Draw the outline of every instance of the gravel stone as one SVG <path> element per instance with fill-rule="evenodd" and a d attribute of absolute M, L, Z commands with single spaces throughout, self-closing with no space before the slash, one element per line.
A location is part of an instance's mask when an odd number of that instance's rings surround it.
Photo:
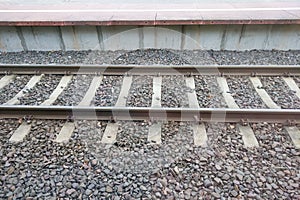
<path fill-rule="evenodd" d="M 96 92 L 95 97 L 93 101 L 93 104 L 96 106 L 114 106 L 118 99 L 122 84 L 123 78 L 124 77 L 118 76 L 104 76 L 102 82 Z"/>
<path fill-rule="evenodd" d="M 153 64 L 170 65 L 170 64 L 177 65 L 189 64 L 188 62 L 179 55 L 172 50 L 162 49 L 152 49 L 142 50 L 138 49 L 133 51 L 125 52 L 121 55 L 116 58 L 113 62 L 113 64 L 132 64 L 141 65 L 145 64 L 149 65 Z"/>
<path fill-rule="evenodd" d="M 210 187 L 212 185 L 211 181 L 206 179 L 204 182 L 204 186 L 206 187 Z"/>
<path fill-rule="evenodd" d="M 20 76 L 16 76 L 16 78 L 10 83 L 1 89 L 0 90 L 0 104 L 2 104 L 10 100 L 11 99 L 21 91 L 25 86 L 28 82 L 30 80 L 31 76 L 27 75 L 24 75 Z"/>
<path fill-rule="evenodd" d="M 120 125 L 115 145 L 121 147 L 122 147 L 126 150 L 132 150 L 136 148 L 140 148 L 148 143 L 147 140 L 147 131 L 149 126 L 148 123 L 142 122 L 129 123 L 131 122 L 124 124 L 125 123 L 121 124 Z M 124 127 L 125 129 L 122 128 Z"/>
<path fill-rule="evenodd" d="M 230 51 L 224 50 L 226 51 L 209 51 L 210 54 L 215 60 L 219 65 L 270 65 L 274 64 L 283 65 L 296 65 L 300 63 L 300 61 L 299 50 L 280 51 L 278 50 L 262 50 L 240 51 Z"/>
<path fill-rule="evenodd" d="M 190 89 L 186 86 L 185 81 L 183 76 L 163 76 L 162 82 L 161 95 L 161 101 L 162 107 L 189 107 L 187 93 Z"/>
<path fill-rule="evenodd" d="M 21 98 L 19 98 L 20 103 L 18 104 L 23 105 L 38 105 L 42 103 L 47 99 L 49 98 L 49 97 L 52 93 L 59 83 L 62 76 L 58 75 L 44 75 L 38 83 L 32 88 L 27 90 Z"/>
<path fill-rule="evenodd" d="M 58 97 L 53 104 L 54 105 L 61 105 L 70 106 L 77 105 L 81 101 L 88 89 L 91 82 L 93 78 L 93 76 L 89 75 L 75 75 L 77 76 L 73 76 L 72 80 L 70 81 L 68 85 Z"/>
<path fill-rule="evenodd" d="M 46 64 L 50 63 L 63 64 L 137 64 L 172 64 L 176 65 L 191 64 L 196 64 L 200 65 L 207 64 L 231 65 L 236 64 L 254 64 L 261 65 L 263 64 L 268 65 L 272 64 L 295 65 L 299 64 L 300 62 L 299 50 L 280 51 L 278 50 L 262 50 L 240 51 L 221 51 L 189 50 L 154 49 L 153 49 L 145 49 L 141 50 L 136 50 L 132 51 L 128 50 L 106 51 L 40 51 L 5 52 L 0 53 L 0 63 L 19 64 Z"/>
<path fill-rule="evenodd" d="M 299 109 L 300 107 L 300 99 L 295 95 L 295 91 L 292 91 L 284 81 L 284 80 L 279 77 L 261 77 L 262 86 L 267 92 L 274 102 L 283 109 Z"/>
<path fill-rule="evenodd" d="M 179 122 L 163 122 L 162 127 L 162 145 L 150 145 L 146 142 L 148 129 L 151 124 L 150 122 L 117 122 L 120 126 L 117 142 L 121 141 L 125 144 L 122 148 L 116 144 L 108 145 L 99 143 L 106 126 L 106 122 L 100 121 L 76 121 L 76 129 L 70 141 L 64 144 L 58 144 L 53 141 L 65 122 L 61 120 L 32 120 L 32 130 L 22 143 L 14 144 L 7 142 L 12 132 L 19 124 L 18 120 L 6 120 L 0 120 L 0 160 L 1 164 L 0 173 L 2 184 L 0 192 L 0 197 L 4 199 L 18 195 L 45 198 L 91 198 L 95 199 L 105 196 L 109 198 L 148 199 L 154 196 L 161 199 L 168 199 L 231 198 L 246 198 L 277 199 L 283 196 L 292 199 L 299 197 L 299 161 L 300 151 L 293 146 L 290 138 L 281 124 L 272 124 L 264 123 L 250 124 L 258 140 L 260 147 L 253 149 L 245 149 L 240 135 L 235 124 L 226 123 L 206 124 L 208 139 L 208 148 L 193 147 L 193 133 L 191 129 L 191 123 Z M 123 161 L 124 166 L 120 168 L 113 163 L 119 164 Z M 150 170 L 144 169 L 151 164 L 154 168 Z M 166 162 L 153 162 L 157 159 L 162 159 Z M 92 148 L 99 148 L 98 153 Z"/>
<path fill-rule="evenodd" d="M 227 81 L 231 94 L 235 100 L 235 101 L 239 107 L 244 109 L 247 108 L 256 108 L 254 109 L 261 108 L 267 108 L 267 107 L 258 94 L 255 89 L 249 78 L 245 76 L 239 76 L 241 77 L 234 76 L 236 77 L 227 77 Z"/>
<path fill-rule="evenodd" d="M 147 137 L 148 131 L 153 122 L 138 121 L 134 122 L 118 121 L 119 129 L 116 142 L 112 144 L 102 144 L 101 140 L 108 121 L 75 121 L 76 128 L 69 142 L 64 144 L 58 144 L 54 141 L 65 121 L 61 120 L 31 120 L 32 130 L 23 142 L 14 144 L 7 141 L 22 121 L 7 119 L 0 119 L 0 180 L 1 184 L 0 199 L 26 198 L 31 199 L 98 199 L 104 196 L 108 199 L 149 199 L 153 198 L 164 199 L 210 199 L 214 198 L 229 199 L 239 198 L 274 199 L 299 199 L 299 180 L 300 152 L 293 145 L 282 124 L 273 124 L 263 123 L 251 124 L 260 146 L 252 149 L 246 149 L 243 144 L 242 137 L 237 130 L 236 124 L 227 123 L 205 124 L 208 137 L 208 146 L 205 148 L 193 146 L 193 132 L 191 128 L 192 123 L 178 122 L 162 122 L 162 145 L 149 144 Z M 11 62 L 12 56 L 20 56 L 13 62 L 36 62 L 39 56 L 39 62 L 65 62 L 108 63 L 117 62 L 117 58 L 121 58 L 122 63 L 131 62 L 141 63 L 150 61 L 157 63 L 158 56 L 148 54 L 148 58 L 132 58 L 132 54 L 143 55 L 138 51 L 117 51 L 108 53 L 88 51 L 84 52 L 25 52 L 12 54 L 6 53 L 0 54 L 1 62 Z M 236 56 L 237 52 L 223 52 L 221 57 L 216 56 L 215 51 L 210 51 L 209 59 L 206 61 L 207 52 L 203 51 L 185 51 L 187 59 L 179 52 L 173 51 L 164 51 L 169 57 L 165 56 L 165 61 L 160 62 L 170 63 L 173 58 L 175 64 L 196 62 L 197 55 L 204 54 L 197 62 L 223 62 L 223 55 Z M 275 55 L 285 55 L 280 62 L 299 64 L 297 51 L 270 51 L 272 55 L 257 60 L 248 58 L 242 54 L 241 62 L 273 62 Z M 118 96 L 118 89 L 110 90 L 111 86 L 100 86 L 98 96 L 99 104 L 106 105 L 106 100 L 113 106 Z M 202 102 L 198 96 L 199 104 L 207 107 L 221 105 L 222 100 L 213 100 L 219 104 Z M 176 106 L 188 105 L 186 97 L 176 97 Z M 267 51 L 249 51 L 250 55 L 269 55 Z M 171 97 L 187 93 L 188 88 L 181 88 Z M 167 86 L 178 87 L 174 80 L 167 80 L 173 84 Z M 202 96 L 209 95 L 212 91 L 204 91 Z M 234 59 L 228 59 L 228 63 L 235 63 Z M 185 85 L 184 79 L 179 80 L 180 84 Z M 112 80 L 105 80 L 109 84 L 113 85 Z M 211 77 L 211 81 L 214 85 L 215 79 Z M 68 102 L 74 101 L 67 97 Z M 123 52 L 129 52 L 127 57 Z M 121 84 L 122 79 L 118 78 Z"/>
<path fill-rule="evenodd" d="M 217 83 L 217 81 L 216 76 L 194 76 L 195 84 L 195 89 L 199 106 L 202 108 L 224 108 L 228 107 L 225 101 L 221 91 Z"/>
<path fill-rule="evenodd" d="M 127 99 L 126 106 L 133 107 L 151 107 L 152 98 L 153 88 L 153 80 L 151 76 L 134 76 L 132 82 L 131 89 L 130 87 L 129 95 Z"/>

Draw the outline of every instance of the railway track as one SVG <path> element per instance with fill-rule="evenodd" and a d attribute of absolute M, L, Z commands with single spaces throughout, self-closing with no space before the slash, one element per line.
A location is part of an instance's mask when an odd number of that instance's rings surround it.
<path fill-rule="evenodd" d="M 156 122 L 149 129 L 149 140 L 155 143 L 161 143 L 161 121 L 188 121 L 192 122 L 195 144 L 205 144 L 206 131 L 200 123 L 221 122 L 239 123 L 245 125 L 240 130 L 245 137 L 245 146 L 258 146 L 254 134 L 248 123 L 264 122 L 285 124 L 295 145 L 299 148 L 299 130 L 295 125 L 300 123 L 300 103 L 290 108 L 281 109 L 281 105 L 276 104 L 273 99 L 264 88 L 259 77 L 280 77 L 294 94 L 296 98 L 300 98 L 300 90 L 297 83 L 300 70 L 300 66 L 124 66 L 120 65 L 114 66 L 70 65 L 0 65 L 0 72 L 4 75 L 0 81 L 0 86 L 4 88 L 17 77 L 27 76 L 26 86 L 20 87 L 16 95 L 0 106 L 0 118 L 37 119 L 62 119 L 67 120 L 57 141 L 67 141 L 71 136 L 75 126 L 73 120 L 102 120 L 111 121 L 102 142 L 113 143 L 118 131 L 113 122 L 120 120 L 134 121 L 141 120 Z M 264 104 L 265 108 L 240 108 L 230 90 L 226 80 L 235 76 L 240 77 L 247 77 L 254 88 L 252 92 L 256 91 L 259 97 Z M 217 84 L 217 88 L 205 96 L 219 96 L 224 102 L 225 108 L 220 104 L 216 106 L 211 104 L 203 108 L 199 99 L 200 95 L 196 92 L 197 78 L 202 77 L 213 77 Z M 185 90 L 178 94 L 171 91 L 176 89 L 177 85 L 170 88 L 172 95 L 185 95 L 186 104 L 179 102 L 179 106 L 171 107 L 162 106 L 164 97 L 163 81 L 166 77 L 180 79 L 185 83 Z M 134 77 L 150 78 L 149 88 L 147 92 L 149 96 L 147 106 L 128 106 L 127 101 L 130 97 L 132 88 L 135 83 Z M 42 93 L 43 86 L 48 84 L 47 81 L 42 82 L 44 75 L 59 76 L 55 88 L 51 89 L 52 93 L 47 96 L 39 105 L 24 105 L 22 99 L 25 95 L 30 102 L 37 102 L 30 94 L 38 84 Z M 101 87 L 105 89 L 105 77 L 117 77 L 119 84 L 117 92 L 114 102 L 107 105 L 95 106 L 95 95 L 101 95 Z M 11 141 L 21 141 L 30 131 L 30 125 L 23 123 L 12 137 Z M 71 101 L 72 105 L 62 105 L 56 102 L 64 91 L 72 90 L 74 96 L 77 100 Z M 78 80 L 77 84 L 71 84 L 72 78 L 83 75 L 84 79 Z M 89 81 L 81 87 L 81 82 L 85 79 Z M 142 84 L 136 86 L 144 89 L 148 86 Z M 77 96 L 78 89 L 82 95 Z M 283 91 L 288 97 L 290 93 Z M 76 89 L 69 89 L 70 85 Z"/>
<path fill-rule="evenodd" d="M 229 2 L 224 4 L 199 2 L 158 4 L 109 4 L 99 4 L 86 1 L 67 2 L 58 0 L 55 4 L 10 1 L 2 6 L 0 27 L 0 63 L 0 75 L 0 199 L 219 199 L 300 199 L 299 187 L 300 173 L 300 125 L 299 120 L 300 100 L 299 13 L 299 3 L 293 0 L 289 3 L 267 2 L 250 4 Z M 35 65 L 31 63 L 61 63 Z M 91 65 L 77 63 L 98 64 Z"/>

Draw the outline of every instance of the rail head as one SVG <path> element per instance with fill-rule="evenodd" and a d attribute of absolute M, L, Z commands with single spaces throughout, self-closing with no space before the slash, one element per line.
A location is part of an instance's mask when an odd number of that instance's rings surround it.
<path fill-rule="evenodd" d="M 137 120 L 147 120 L 170 121 L 182 121 L 205 122 L 247 122 L 252 123 L 260 122 L 283 123 L 300 123 L 300 109 L 233 109 L 211 108 L 201 108 L 197 109 L 189 108 L 160 108 L 138 107 L 95 107 L 73 106 L 27 106 L 19 105 L 15 106 L 3 105 L 0 108 L 0 118 L 24 118 L 41 119 L 54 119 L 95 120 L 128 120 L 132 121 Z"/>
<path fill-rule="evenodd" d="M 87 65 L 83 64 L 73 65 L 51 64 L 0 64 L 0 74 L 90 74 L 99 75 L 97 74 L 106 75 L 123 75 L 127 74 L 132 75 L 176 75 L 180 74 L 185 75 L 233 75 L 266 75 L 271 76 L 294 75 L 300 75 L 300 65 Z"/>

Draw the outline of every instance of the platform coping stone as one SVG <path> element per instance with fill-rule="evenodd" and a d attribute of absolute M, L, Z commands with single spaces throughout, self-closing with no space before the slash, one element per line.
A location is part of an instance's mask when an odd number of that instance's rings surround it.
<path fill-rule="evenodd" d="M 300 130 L 295 126 L 285 126 L 286 131 L 287 131 L 290 136 L 290 139 L 291 137 L 293 143 L 297 149 L 300 149 Z"/>
<path fill-rule="evenodd" d="M 14 75 L 7 75 L 3 77 L 2 77 L 0 81 L 0 89 L 1 89 L 10 83 L 14 80 L 16 76 Z"/>
<path fill-rule="evenodd" d="M 73 122 L 66 122 L 62 128 L 60 132 L 57 136 L 55 140 L 55 142 L 60 143 L 66 142 L 70 139 L 73 132 L 75 128 L 75 123 Z"/>
<path fill-rule="evenodd" d="M 79 106 L 90 106 L 90 105 L 92 101 L 95 96 L 95 94 L 97 90 L 103 79 L 103 76 L 97 76 L 95 77 L 94 77 L 91 83 L 89 88 L 84 97 L 78 105 Z"/>
<path fill-rule="evenodd" d="M 192 108 L 199 108 L 199 104 L 197 98 L 197 96 L 195 90 L 195 85 L 194 78 L 192 77 L 187 77 L 186 80 L 186 85 L 190 90 L 191 88 L 191 92 L 188 92 L 187 94 L 189 102 L 189 107 Z"/>
<path fill-rule="evenodd" d="M 262 84 L 259 78 L 257 77 L 249 77 L 256 91 L 259 95 L 263 101 L 267 106 L 269 108 L 276 109 L 280 109 L 280 107 L 274 102 L 273 101 L 266 91 L 262 88 Z"/>
<path fill-rule="evenodd" d="M 63 76 L 59 83 L 55 89 L 52 93 L 47 100 L 46 100 L 40 105 L 44 106 L 48 106 L 54 103 L 55 101 L 64 89 L 67 87 L 73 76 L 71 75 L 69 76 Z"/>
<path fill-rule="evenodd" d="M 115 106 L 118 107 L 124 107 L 126 106 L 126 102 L 129 94 L 129 92 L 132 82 L 133 77 L 131 76 L 125 76 L 123 80 L 122 87 L 117 101 Z"/>
<path fill-rule="evenodd" d="M 219 86 L 221 90 L 226 103 L 227 104 L 229 108 L 235 109 L 239 109 L 239 107 L 236 103 L 234 99 L 230 93 L 227 93 L 230 91 L 227 83 L 226 78 L 222 77 L 217 77 L 217 81 Z"/>
<path fill-rule="evenodd" d="M 22 97 L 24 95 L 24 91 L 25 91 L 34 87 L 40 80 L 44 75 L 41 75 L 37 76 L 33 76 L 22 90 L 15 96 L 10 100 L 3 105 L 11 105 L 18 104 L 19 102 L 18 98 Z"/>
<path fill-rule="evenodd" d="M 295 91 L 295 95 L 300 99 L 300 89 L 296 83 L 292 78 L 288 77 L 283 77 L 283 79 L 287 85 L 288 85 L 291 90 Z"/>
<path fill-rule="evenodd" d="M 152 107 L 161 107 L 161 91 L 162 81 L 162 77 L 160 76 L 158 77 L 154 77 L 153 80 L 153 88 L 152 103 Z"/>
<path fill-rule="evenodd" d="M 12 142 L 21 142 L 30 131 L 31 129 L 31 124 L 27 124 L 26 122 L 23 122 L 17 129 L 10 138 L 9 141 Z"/>
<path fill-rule="evenodd" d="M 242 139 L 244 143 L 244 145 L 246 148 L 257 147 L 259 146 L 258 142 L 252 129 L 250 126 L 246 126 L 238 125 L 237 126 L 239 130 L 242 135 Z"/>
<path fill-rule="evenodd" d="M 119 126 L 117 123 L 108 123 L 104 132 L 103 136 L 101 140 L 101 143 L 109 144 L 113 144 L 116 140 L 117 135 Z"/>
<path fill-rule="evenodd" d="M 201 123 L 203 124 L 193 124 L 192 126 L 194 138 L 194 145 L 196 146 L 207 147 L 207 141 L 208 139 L 206 131 L 205 124 Z"/>

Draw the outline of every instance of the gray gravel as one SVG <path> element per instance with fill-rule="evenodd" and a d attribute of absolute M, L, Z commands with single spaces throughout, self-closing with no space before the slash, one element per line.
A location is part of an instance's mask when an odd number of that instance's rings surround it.
<path fill-rule="evenodd" d="M 10 100 L 11 99 L 23 89 L 30 79 L 32 77 L 27 75 L 23 75 L 21 76 L 16 76 L 16 78 L 12 82 L 1 89 L 0 90 L 0 104 L 2 104 Z"/>
<path fill-rule="evenodd" d="M 293 146 L 287 134 L 280 124 L 251 124 L 255 131 L 260 147 L 255 149 L 247 149 L 243 147 L 242 137 L 238 132 L 235 124 L 224 123 L 212 124 L 206 124 L 208 139 L 208 148 L 193 147 L 193 134 L 189 123 L 165 122 L 162 127 L 162 145 L 148 144 L 147 139 L 148 130 L 152 122 L 117 122 L 121 127 L 118 132 L 117 142 L 111 145 L 100 144 L 107 122 L 103 121 L 76 121 L 76 129 L 70 141 L 64 144 L 58 144 L 53 142 L 65 121 L 48 121 L 32 120 L 33 130 L 21 143 L 13 144 L 8 142 L 12 130 L 15 130 L 21 121 L 13 120 L 0 120 L 0 199 L 102 199 L 169 199 L 300 199 L 299 184 L 300 172 L 300 151 Z M 1 53 L 0 58 L 1 62 L 39 63 L 110 63 L 117 62 L 118 58 L 122 58 L 122 64 L 132 62 L 142 63 L 148 61 L 157 62 L 155 55 L 135 59 L 125 55 L 144 54 L 138 51 L 96 52 L 41 52 Z M 181 86 L 186 84 L 182 75 L 175 78 L 164 77 L 162 101 L 164 107 L 188 107 L 186 93 L 189 89 Z M 219 93 L 215 78 L 211 77 L 197 77 L 196 85 L 202 96 L 197 95 L 199 103 L 202 107 L 224 107 L 224 101 L 213 95 L 213 92 Z M 119 94 L 122 78 L 104 77 L 102 85 L 98 88 L 95 106 L 114 105 Z M 181 52 L 171 51 L 166 51 L 166 60 L 158 61 L 170 64 L 174 58 L 174 64 L 199 62 L 198 63 L 212 62 L 213 57 L 216 63 L 223 63 L 223 58 L 216 56 L 212 50 L 209 55 L 201 50 L 191 56 L 192 51 L 184 51 L 188 57 L 183 60 Z M 252 61 L 242 55 L 240 63 L 255 62 L 270 63 L 277 62 L 277 55 L 283 55 L 278 62 L 282 62 L 298 64 L 298 51 L 279 52 L 251 51 L 244 54 L 260 55 L 264 58 L 251 57 Z M 71 86 L 60 98 L 60 103 L 78 104 L 88 88 L 86 83 L 92 80 L 89 76 L 81 76 L 76 92 Z M 4 91 L 0 91 L 0 99 L 8 98 L 10 87 Z M 282 91 L 276 91 L 278 96 L 287 91 L 276 78 L 276 88 L 279 84 Z M 230 52 L 227 63 L 236 63 L 235 59 L 230 59 L 236 52 Z M 212 90 L 202 88 L 204 84 L 212 85 Z M 169 91 L 170 87 L 178 88 L 175 92 Z M 196 58 L 203 52 L 203 57 Z"/>
<path fill-rule="evenodd" d="M 249 78 L 245 76 L 235 76 L 233 77 L 227 77 L 227 81 L 231 94 L 235 100 L 235 101 L 240 108 L 267 108 L 267 107 L 258 94 L 255 89 Z"/>
<path fill-rule="evenodd" d="M 86 93 L 88 89 L 93 78 L 93 76 L 91 75 L 75 75 L 77 76 L 73 76 L 72 80 L 70 81 L 68 85 L 58 97 L 53 104 L 54 105 L 59 105 L 70 106 L 77 105 L 82 99 Z"/>
<path fill-rule="evenodd" d="M 126 106 L 137 107 L 151 107 L 152 98 L 153 88 L 153 78 L 150 76 L 134 76 L 132 82 L 131 87 L 129 93 L 128 100 L 127 98 Z"/>
<path fill-rule="evenodd" d="M 152 143 L 151 144 L 147 141 L 148 131 L 152 123 L 148 122 L 139 121 L 137 122 L 117 122 L 119 125 L 119 129 L 116 141 L 113 145 L 98 144 L 95 140 L 89 140 L 85 135 L 83 139 L 87 141 L 87 145 L 92 147 L 93 155 L 116 171 L 116 173 L 125 173 L 136 174 L 136 172 L 147 175 L 147 174 L 156 173 L 158 169 L 164 166 L 168 166 L 168 164 L 178 158 L 178 156 L 183 156 L 187 149 L 191 146 L 193 142 L 191 129 L 188 123 L 168 122 L 162 123 L 162 146 Z M 182 145 L 178 145 L 179 142 Z"/>
<path fill-rule="evenodd" d="M 282 51 L 274 50 L 253 50 L 249 51 L 210 51 L 210 55 L 214 58 L 217 64 L 222 65 L 239 65 L 243 64 L 260 65 L 269 65 L 273 64 L 284 65 L 295 65 L 300 64 L 300 55 L 299 50 Z"/>
<path fill-rule="evenodd" d="M 274 102 L 279 106 L 284 109 L 295 109 L 300 108 L 300 99 L 295 95 L 295 91 L 290 90 L 290 89 L 283 79 L 279 77 L 261 77 L 262 86 L 267 92 Z"/>
<path fill-rule="evenodd" d="M 145 122 L 133 122 L 135 123 L 129 122 L 120 122 L 122 123 L 117 123 L 119 124 L 119 128 L 116 140 L 115 146 L 122 147 L 125 151 L 128 150 L 132 150 L 139 149 L 147 144 L 147 137 L 148 133 L 149 123 Z"/>
<path fill-rule="evenodd" d="M 96 106 L 114 106 L 118 99 L 122 84 L 123 78 L 122 76 L 104 76 L 102 82 L 96 92 L 95 97 L 92 104 L 93 104 Z"/>
<path fill-rule="evenodd" d="M 300 151 L 294 148 L 287 134 L 280 124 L 251 124 L 261 147 L 254 149 L 244 149 L 241 135 L 237 132 L 235 124 L 222 123 L 214 124 L 206 124 L 209 141 L 208 148 L 197 148 L 192 145 L 192 133 L 188 123 L 181 123 L 173 122 L 163 123 L 162 145 L 150 145 L 146 143 L 146 134 L 151 122 L 118 122 L 122 127 L 119 131 L 116 144 L 110 145 L 101 145 L 99 141 L 105 129 L 106 122 L 76 121 L 76 129 L 70 141 L 64 144 L 58 144 L 53 141 L 63 125 L 64 121 L 32 121 L 33 129 L 22 143 L 14 144 L 8 142 L 12 130 L 20 123 L 15 120 L 0 120 L 0 161 L 1 165 L 0 172 L 1 181 L 0 198 L 5 199 L 16 198 L 51 199 L 75 199 L 84 198 L 99 199 L 103 197 L 111 199 L 214 199 L 218 198 L 227 199 L 231 198 L 250 199 L 300 199 L 299 184 Z"/>
<path fill-rule="evenodd" d="M 167 64 L 178 65 L 189 64 L 184 58 L 175 53 L 171 50 L 163 49 L 152 49 L 142 50 L 138 49 L 133 51 L 125 52 L 120 56 L 116 58 L 113 62 L 113 64 L 136 64 L 140 65 L 145 64 L 156 64 L 169 65 Z"/>
<path fill-rule="evenodd" d="M 49 98 L 49 97 L 55 89 L 59 83 L 62 77 L 61 75 L 44 75 L 38 83 L 32 88 L 26 91 L 22 97 L 18 99 L 21 102 L 18 104 L 23 105 L 39 105 Z"/>
<path fill-rule="evenodd" d="M 162 80 L 161 97 L 161 103 L 162 107 L 187 107 L 189 106 L 188 101 L 187 92 L 191 90 L 186 86 L 186 85 L 184 76 L 177 75 L 175 76 L 163 76 Z"/>
<path fill-rule="evenodd" d="M 43 64 L 54 63 L 69 64 L 84 63 L 85 60 L 88 55 L 91 51 L 25 51 L 21 52 L 0 52 L 0 59 L 1 63 L 28 64 Z"/>
<path fill-rule="evenodd" d="M 195 84 L 195 89 L 199 106 L 203 108 L 226 108 L 227 106 L 221 91 L 218 85 L 217 81 L 216 76 L 194 76 Z"/>
<path fill-rule="evenodd" d="M 236 51 L 224 51 L 182 50 L 158 49 L 147 49 L 143 50 L 137 50 L 131 51 L 127 50 L 109 51 L 37 51 L 15 52 L 0 52 L 0 63 L 28 63 L 45 64 L 49 63 L 72 64 L 84 63 L 87 64 L 127 64 L 132 63 L 139 64 L 145 63 L 160 64 L 218 64 L 222 65 L 227 64 L 287 64 L 291 65 L 300 64 L 300 55 L 299 50 L 282 51 L 274 50 L 270 51 L 266 50 Z M 156 53 L 161 54 L 161 59 L 156 54 Z M 136 58 L 132 58 L 131 56 L 136 56 Z"/>

